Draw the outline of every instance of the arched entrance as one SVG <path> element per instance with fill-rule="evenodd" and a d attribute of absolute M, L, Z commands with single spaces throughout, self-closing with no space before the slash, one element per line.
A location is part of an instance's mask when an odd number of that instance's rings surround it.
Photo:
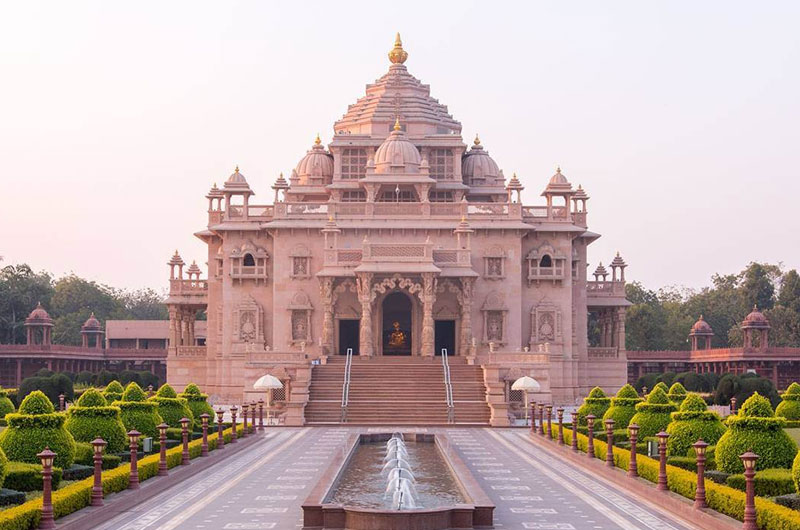
<path fill-rule="evenodd" d="M 382 346 L 383 355 L 411 355 L 412 349 L 412 302 L 406 294 L 400 291 L 387 294 L 382 303 L 382 324 L 381 328 Z"/>

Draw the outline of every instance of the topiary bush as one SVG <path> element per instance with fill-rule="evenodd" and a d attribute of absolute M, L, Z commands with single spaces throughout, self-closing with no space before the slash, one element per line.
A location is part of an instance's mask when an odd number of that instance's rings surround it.
<path fill-rule="evenodd" d="M 118 381 L 114 380 L 109 383 L 104 390 L 103 394 L 108 404 L 112 402 L 121 400 L 124 390 L 123 386 Z"/>
<path fill-rule="evenodd" d="M 649 393 L 646 401 L 639 403 L 635 406 L 636 413 L 631 419 L 631 423 L 635 423 L 640 426 L 639 435 L 639 439 L 643 439 L 654 436 L 659 432 L 667 428 L 671 420 L 671 413 L 677 411 L 677 407 L 668 398 L 662 387 L 657 385 L 654 390 Z"/>
<path fill-rule="evenodd" d="M 679 407 L 688 394 L 685 388 L 680 382 L 675 382 L 669 389 L 667 396 L 669 400 L 673 402 Z"/>
<path fill-rule="evenodd" d="M 792 469 L 792 475 L 795 486 L 796 492 L 800 494 L 800 453 L 799 451 L 793 462 Z"/>
<path fill-rule="evenodd" d="M 680 411 L 671 413 L 671 421 L 665 430 L 670 436 L 667 441 L 667 451 L 669 456 L 685 456 L 690 450 L 692 445 L 700 439 L 711 445 L 715 445 L 724 433 L 726 429 L 719 416 L 714 412 L 708 411 L 705 401 L 697 394 L 693 393 L 687 395 L 680 407 Z M 713 458 L 708 454 L 709 459 Z"/>
<path fill-rule="evenodd" d="M 120 417 L 126 431 L 136 430 L 146 437 L 157 437 L 158 433 L 157 426 L 163 421 L 158 411 L 158 404 L 154 402 L 148 401 L 144 391 L 135 383 L 131 383 L 125 388 L 120 401 L 115 401 L 112 405 L 120 408 Z"/>
<path fill-rule="evenodd" d="M 600 387 L 594 387 L 584 401 L 582 405 L 578 410 L 578 419 L 579 425 L 587 426 L 586 416 L 593 415 L 597 418 L 596 425 L 602 425 L 601 419 L 610 406 L 611 399 L 607 397 Z"/>
<path fill-rule="evenodd" d="M 627 383 L 619 390 L 614 398 L 611 398 L 610 407 L 603 416 L 603 420 L 612 419 L 615 421 L 615 428 L 620 429 L 625 429 L 629 424 L 636 411 L 635 406 L 642 401 L 634 387 Z"/>
<path fill-rule="evenodd" d="M 0 388 L 0 420 L 3 420 L 6 414 L 15 412 L 15 407 L 13 403 L 8 396 L 8 392 L 1 387 Z"/>
<path fill-rule="evenodd" d="M 97 389 L 91 388 L 83 393 L 75 405 L 69 408 L 67 413 L 66 428 L 72 434 L 76 441 L 90 443 L 96 438 L 101 438 L 107 442 L 106 451 L 111 454 L 125 450 L 127 439 L 125 427 L 122 421 L 120 408 L 116 406 L 108 406 L 104 397 Z"/>
<path fill-rule="evenodd" d="M 797 445 L 783 429 L 786 419 L 775 417 L 769 400 L 756 393 L 745 401 L 737 415 L 728 417 L 727 422 L 729 428 L 718 441 L 716 454 L 717 468 L 728 473 L 743 473 L 743 464 L 738 456 L 750 450 L 759 455 L 756 465 L 757 470 L 773 468 L 790 468 L 798 451 Z"/>
<path fill-rule="evenodd" d="M 200 416 L 204 413 L 209 414 L 209 426 L 214 423 L 215 414 L 213 409 L 207 402 L 208 395 L 202 393 L 197 385 L 192 382 L 185 387 L 184 392 L 178 395 L 187 401 L 188 406 L 192 413 L 196 424 L 201 424 Z"/>
<path fill-rule="evenodd" d="M 55 465 L 63 468 L 73 464 L 75 453 L 75 442 L 72 436 L 64 427 L 66 416 L 62 413 L 56 413 L 52 404 L 45 394 L 40 391 L 32 391 L 22 402 L 18 412 L 6 415 L 8 426 L 0 435 L 0 446 L 10 460 L 21 462 L 37 463 L 40 459 L 35 455 L 48 447 L 57 454 L 55 458 Z"/>
<path fill-rule="evenodd" d="M 782 399 L 781 403 L 779 403 L 775 411 L 775 415 L 792 421 L 796 421 L 800 420 L 800 385 L 794 381 L 788 388 L 786 392 L 781 395 Z"/>
<path fill-rule="evenodd" d="M 657 388 L 662 390 L 665 394 L 668 394 L 669 390 L 669 386 L 662 381 L 659 381 L 651 390 L 651 392 Z"/>
<path fill-rule="evenodd" d="M 194 423 L 194 417 L 186 399 L 179 398 L 174 390 L 170 385 L 165 383 L 159 389 L 155 396 L 148 399 L 158 405 L 158 411 L 165 423 L 172 427 L 181 427 L 180 420 L 185 417 L 190 420 L 188 427 L 192 431 Z"/>
<path fill-rule="evenodd" d="M 8 466 L 9 462 L 6 456 L 4 451 L 0 447 L 0 490 L 3 486 L 4 479 L 8 471 Z"/>

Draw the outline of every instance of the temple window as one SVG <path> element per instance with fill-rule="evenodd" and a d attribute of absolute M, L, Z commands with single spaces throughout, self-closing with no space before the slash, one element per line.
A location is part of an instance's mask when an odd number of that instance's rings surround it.
<path fill-rule="evenodd" d="M 429 153 L 430 177 L 436 180 L 443 180 L 452 179 L 454 175 L 454 159 L 452 150 L 448 149 L 431 149 Z"/>
<path fill-rule="evenodd" d="M 342 164 L 341 179 L 357 179 L 365 176 L 367 159 L 367 153 L 366 149 L 360 148 L 345 148 L 342 152 Z"/>
<path fill-rule="evenodd" d="M 310 251 L 303 245 L 298 245 L 291 250 L 289 254 L 291 260 L 291 277 L 294 279 L 305 279 L 310 277 Z"/>
<path fill-rule="evenodd" d="M 549 255 L 545 254 L 541 259 L 539 265 L 539 266 L 545 268 L 543 267 L 551 268 L 553 264 L 552 259 Z"/>
<path fill-rule="evenodd" d="M 449 191 L 433 191 L 429 192 L 429 202 L 453 202 L 453 193 Z"/>
<path fill-rule="evenodd" d="M 566 256 L 559 254 L 553 246 L 548 243 L 543 243 L 542 245 L 530 251 L 526 257 L 528 265 L 528 283 L 537 282 L 544 280 L 561 281 L 565 278 Z M 576 273 L 573 269 L 572 274 Z"/>
<path fill-rule="evenodd" d="M 254 280 L 259 281 L 268 279 L 268 264 L 269 256 L 264 248 L 257 248 L 250 244 L 246 244 L 243 248 L 233 249 L 230 254 L 228 261 L 230 264 L 230 276 L 235 279 L 240 280 Z M 219 256 L 218 261 L 221 267 L 223 260 Z"/>
<path fill-rule="evenodd" d="M 501 279 L 505 277 L 504 263 L 505 259 L 505 252 L 501 247 L 496 246 L 487 250 L 484 255 L 484 276 L 488 279 Z"/>
<path fill-rule="evenodd" d="M 506 316 L 508 310 L 501 295 L 494 291 L 489 293 L 481 309 L 483 316 L 483 340 L 484 344 L 504 345 L 507 341 L 506 333 Z"/>
<path fill-rule="evenodd" d="M 354 191 L 344 191 L 342 194 L 342 202 L 366 202 L 366 196 L 363 190 L 356 190 Z"/>
<path fill-rule="evenodd" d="M 252 254 L 248 253 L 244 255 L 243 264 L 246 267 L 255 267 L 256 263 L 254 258 Z"/>

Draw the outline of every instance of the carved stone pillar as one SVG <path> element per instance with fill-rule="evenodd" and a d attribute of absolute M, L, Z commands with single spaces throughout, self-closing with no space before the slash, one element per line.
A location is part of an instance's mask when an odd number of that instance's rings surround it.
<path fill-rule="evenodd" d="M 421 355 L 426 356 L 433 356 L 435 347 L 434 338 L 433 306 L 436 298 L 436 280 L 433 273 L 423 273 L 423 289 L 422 296 L 423 308 L 422 331 L 422 346 Z"/>
<path fill-rule="evenodd" d="M 472 292 L 474 279 L 469 277 L 465 277 L 461 279 L 462 291 L 461 324 L 461 331 L 460 350 L 459 354 L 465 356 L 469 355 L 472 337 L 471 319 L 472 305 Z"/>
<path fill-rule="evenodd" d="M 626 312 L 626 308 L 617 308 L 618 330 L 618 334 L 617 345 L 620 351 L 626 351 L 626 331 L 625 326 Z"/>
<path fill-rule="evenodd" d="M 323 354 L 328 355 L 333 354 L 334 348 L 334 332 L 333 309 L 333 285 L 334 279 L 331 277 L 322 277 L 320 280 L 320 292 L 323 308 L 323 321 L 321 338 L 322 342 L 322 348 Z"/>
<path fill-rule="evenodd" d="M 359 354 L 362 356 L 373 356 L 372 310 L 372 273 L 360 273 L 357 278 L 358 299 L 361 304 L 361 314 L 359 336 Z"/>

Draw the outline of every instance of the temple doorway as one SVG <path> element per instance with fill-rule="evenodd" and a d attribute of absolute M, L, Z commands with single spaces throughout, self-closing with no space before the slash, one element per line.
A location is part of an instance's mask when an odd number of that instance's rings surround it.
<path fill-rule="evenodd" d="M 408 296 L 401 292 L 393 292 L 385 297 L 382 304 L 382 350 L 384 355 L 411 355 L 412 304 Z"/>
<path fill-rule="evenodd" d="M 448 356 L 456 355 L 455 346 L 455 338 L 456 328 L 454 320 L 435 320 L 435 355 L 441 355 L 442 349 L 446 349 Z"/>
<path fill-rule="evenodd" d="M 348 347 L 353 349 L 353 355 L 359 355 L 359 330 L 360 320 L 356 319 L 339 319 L 338 353 L 341 355 L 346 355 Z"/>

